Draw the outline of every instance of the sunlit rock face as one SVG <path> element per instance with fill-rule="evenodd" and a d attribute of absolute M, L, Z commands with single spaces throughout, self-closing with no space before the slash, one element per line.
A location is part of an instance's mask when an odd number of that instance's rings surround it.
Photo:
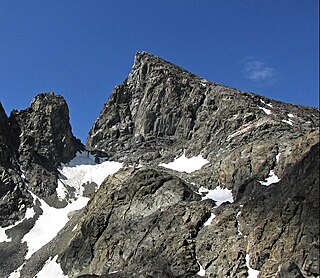
<path fill-rule="evenodd" d="M 268 99 L 258 95 L 241 91 L 205 80 L 160 58 L 145 52 L 137 52 L 132 69 L 127 79 L 120 85 L 115 88 L 89 133 L 87 144 L 88 149 L 104 152 L 110 158 L 132 164 L 147 163 L 152 164 L 167 163 L 180 156 L 192 157 L 200 154 L 211 162 L 210 168 L 205 171 L 211 171 L 210 180 L 205 180 L 205 184 L 221 184 L 227 187 L 241 186 L 250 176 L 263 180 L 273 168 L 280 176 L 291 156 L 293 141 L 306 135 L 311 142 L 305 143 L 313 145 L 314 140 L 312 135 L 308 137 L 309 133 L 317 129 L 319 116 L 319 111 L 313 108 L 299 106 Z M 281 152 L 281 159 L 277 166 L 276 158 Z M 308 149 L 303 148 L 301 155 Z"/>
<path fill-rule="evenodd" d="M 284 103 L 251 93 L 244 92 L 203 79 L 158 57 L 145 52 L 137 52 L 131 72 L 124 82 L 115 88 L 89 133 L 86 148 L 72 135 L 67 105 L 63 98 L 52 93 L 38 95 L 25 111 L 13 111 L 8 118 L 0 105 L 0 277 L 119 277 L 181 277 L 317 277 L 319 271 L 319 109 Z"/>

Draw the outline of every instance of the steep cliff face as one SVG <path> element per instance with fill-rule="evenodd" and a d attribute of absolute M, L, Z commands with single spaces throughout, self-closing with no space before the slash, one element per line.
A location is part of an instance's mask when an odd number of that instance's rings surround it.
<path fill-rule="evenodd" d="M 0 107 L 0 209 L 1 207 L 0 219 L 1 227 L 5 227 L 24 217 L 27 208 L 32 206 L 33 200 L 29 190 L 41 196 L 49 196 L 56 193 L 58 173 L 57 169 L 61 162 L 67 162 L 75 155 L 76 151 L 83 149 L 82 144 L 72 135 L 69 120 L 67 105 L 62 97 L 51 93 L 47 94 L 39 94 L 32 102 L 30 108 L 20 111 L 13 111 L 8 119 L 1 104 Z"/>
<path fill-rule="evenodd" d="M 11 129 L 15 136 L 16 151 L 21 165 L 31 190 L 35 193 L 41 196 L 50 196 L 56 192 L 58 174 L 57 169 L 61 162 L 64 163 L 70 161 L 75 155 L 77 151 L 84 149 L 80 141 L 73 136 L 69 120 L 69 111 L 66 103 L 62 96 L 56 96 L 52 93 L 46 94 L 39 94 L 31 103 L 30 107 L 25 110 L 12 112 L 9 119 Z"/>
<path fill-rule="evenodd" d="M 137 53 L 131 73 L 121 85 L 115 88 L 89 133 L 86 149 L 93 152 L 84 151 L 70 161 L 83 146 L 71 133 L 67 106 L 63 98 L 50 93 L 38 95 L 27 110 L 12 112 L 8 119 L 0 105 L 0 254 L 0 277 L 19 274 L 20 278 L 39 277 L 122 277 L 169 277 L 317 277 L 319 273 L 319 109 L 284 103 L 210 82 L 148 53 Z M 51 226 L 50 237 L 35 239 L 38 231 L 46 235 L 46 225 L 57 215 L 55 227 Z M 2 228 L 14 223 L 13 228 Z"/>
<path fill-rule="evenodd" d="M 30 193 L 27 192 L 25 185 L 22 179 L 16 152 L 12 143 L 13 135 L 10 128 L 9 120 L 0 102 L 0 220 L 1 226 L 6 226 L 11 224 L 18 220 L 25 214 L 27 207 L 31 205 L 32 201 Z"/>
<path fill-rule="evenodd" d="M 25 264 L 28 253 L 32 252 L 32 248 L 25 236 L 36 226 L 37 222 L 41 222 L 47 208 L 54 210 L 59 216 L 59 210 L 49 206 L 41 198 L 45 198 L 50 205 L 66 206 L 68 202 L 60 202 L 57 194 L 58 178 L 62 179 L 59 170 L 60 164 L 71 160 L 78 151 L 85 148 L 72 134 L 69 119 L 69 112 L 66 102 L 61 96 L 57 96 L 52 93 L 37 95 L 26 110 L 12 112 L 9 118 L 0 104 L 0 255 L 0 277 L 6 277 L 21 265 Z M 40 242 L 52 233 L 51 221 L 56 221 L 52 212 L 47 223 L 43 223 L 41 227 L 49 227 L 45 229 L 39 230 L 39 225 L 35 228 L 38 232 L 31 236 L 35 241 Z M 29 272 L 26 277 L 32 277 Z M 53 225 L 60 225 L 58 221 Z"/>
<path fill-rule="evenodd" d="M 211 161 L 211 167 L 205 171 L 211 171 L 210 180 L 205 181 L 208 187 L 213 187 L 218 184 L 228 187 L 240 186 L 248 177 L 265 178 L 276 165 L 276 155 L 282 154 L 282 163 L 286 163 L 286 157 L 292 147 L 291 141 L 315 130 L 319 124 L 319 110 L 308 107 L 298 106 L 264 98 L 254 94 L 243 92 L 205 80 L 155 56 L 143 52 L 136 54 L 134 64 L 131 72 L 123 84 L 115 88 L 111 96 L 91 130 L 87 142 L 87 147 L 91 150 L 98 150 L 103 151 L 112 159 L 124 161 L 130 163 L 147 163 L 156 164 L 164 161 L 168 161 L 184 153 L 188 156 L 194 156 L 200 153 Z M 280 176 L 285 165 L 276 169 Z"/>
<path fill-rule="evenodd" d="M 142 170 L 127 170 L 107 180 L 90 203 L 69 246 L 60 258 L 62 266 L 69 275 L 73 276 L 90 273 L 112 277 L 171 277 L 196 277 L 205 273 L 206 277 L 248 277 L 250 272 L 260 273 L 258 277 L 288 277 L 296 272 L 311 278 L 319 272 L 319 233 L 318 214 L 319 202 L 318 146 L 319 138 L 319 110 L 272 100 L 255 94 L 243 92 L 205 80 L 155 56 L 143 52 L 136 55 L 132 70 L 128 77 L 120 86 L 116 87 L 90 132 L 87 142 L 88 149 L 104 153 L 111 159 L 122 161 L 130 165 L 142 164 Z M 227 188 L 232 192 L 233 201 L 217 206 L 207 200 L 177 198 L 178 202 L 172 203 L 163 197 L 159 203 L 158 191 L 146 190 L 156 175 L 159 189 L 166 184 L 160 177 L 159 171 L 171 176 L 173 188 L 177 189 L 182 181 L 188 189 L 196 192 L 204 186 L 209 190 Z M 159 168 L 158 164 L 171 161 L 184 154 L 189 158 L 200 154 L 210 162 L 199 170 L 188 173 Z M 173 198 L 173 193 L 167 188 L 158 190 Z M 150 172 L 156 173 L 141 180 L 140 175 Z M 184 263 L 179 253 L 188 258 L 188 265 Z M 205 221 L 212 219 L 212 223 L 204 226 Z M 163 230 L 162 223 L 170 223 Z"/>

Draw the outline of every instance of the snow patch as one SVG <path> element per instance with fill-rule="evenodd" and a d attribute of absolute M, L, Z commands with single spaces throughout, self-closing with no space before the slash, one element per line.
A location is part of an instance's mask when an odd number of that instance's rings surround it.
<path fill-rule="evenodd" d="M 211 215 L 207 221 L 203 224 L 203 226 L 207 226 L 210 225 L 215 217 L 215 214 L 211 213 Z"/>
<path fill-rule="evenodd" d="M 265 104 L 271 108 L 273 108 L 273 105 L 271 103 L 267 103 L 269 104 Z"/>
<path fill-rule="evenodd" d="M 81 197 L 75 201 L 71 203 L 64 208 L 58 208 L 50 207 L 46 202 L 35 195 L 31 193 L 35 199 L 37 199 L 40 203 L 43 211 L 42 215 L 40 215 L 32 229 L 22 238 L 21 242 L 26 242 L 28 247 L 28 251 L 25 258 L 28 259 L 38 250 L 43 246 L 53 239 L 69 220 L 68 214 L 73 211 L 79 210 L 85 206 L 89 200 L 89 198 Z"/>
<path fill-rule="evenodd" d="M 278 164 L 280 160 L 281 153 L 278 153 L 276 156 L 276 163 Z"/>
<path fill-rule="evenodd" d="M 204 268 L 202 266 L 198 260 L 197 261 L 197 262 L 200 268 L 199 272 L 196 274 L 200 276 L 205 276 L 205 272 L 206 273 Z"/>
<path fill-rule="evenodd" d="M 82 197 L 83 195 L 84 189 L 83 185 L 87 183 L 95 183 L 99 187 L 105 179 L 108 176 L 115 173 L 122 167 L 122 163 L 110 161 L 105 161 L 100 164 L 96 164 L 94 156 L 93 156 L 88 153 L 84 152 L 77 155 L 73 160 L 66 164 L 63 164 L 62 167 L 59 171 L 62 177 L 58 182 L 57 193 L 60 200 L 66 198 L 66 190 L 65 185 L 66 185 L 75 189 L 75 197 Z"/>
<path fill-rule="evenodd" d="M 290 119 L 288 120 L 282 120 L 282 122 L 286 123 L 292 126 L 293 124 L 292 120 Z"/>
<path fill-rule="evenodd" d="M 195 157 L 188 158 L 183 154 L 181 157 L 177 158 L 172 162 L 168 163 L 162 163 L 158 165 L 160 166 L 181 172 L 191 173 L 202 168 L 205 164 L 209 163 L 209 161 L 208 160 L 203 158 L 201 154 Z"/>
<path fill-rule="evenodd" d="M 22 264 L 22 265 L 10 274 L 8 278 L 20 278 L 20 273 L 22 269 L 23 268 L 25 263 Z"/>
<path fill-rule="evenodd" d="M 260 181 L 259 180 L 260 184 L 267 186 L 272 185 L 270 184 L 278 183 L 281 179 L 275 174 L 273 170 L 270 170 L 269 174 L 266 180 L 264 181 Z"/>
<path fill-rule="evenodd" d="M 294 118 L 295 116 L 292 114 L 290 113 L 286 115 L 290 118 Z"/>
<path fill-rule="evenodd" d="M 237 233 L 240 237 L 241 236 L 243 235 L 241 231 L 241 227 L 240 223 L 238 219 L 240 217 L 241 213 L 241 211 L 239 211 L 236 216 L 237 222 Z"/>
<path fill-rule="evenodd" d="M 58 256 L 56 256 L 53 258 L 48 259 L 43 267 L 38 274 L 35 275 L 34 278 L 46 278 L 50 277 L 59 278 L 68 278 L 68 276 L 64 275 L 60 265 L 56 261 Z"/>
<path fill-rule="evenodd" d="M 35 212 L 33 208 L 27 208 L 25 213 L 25 217 L 22 219 L 18 221 L 12 225 L 9 226 L 4 228 L 0 227 L 0 243 L 3 242 L 10 242 L 13 240 L 7 236 L 6 231 L 11 229 L 23 222 L 24 220 L 32 218 L 35 214 Z"/>
<path fill-rule="evenodd" d="M 272 114 L 272 111 L 268 109 L 258 106 L 260 110 L 261 109 L 262 110 L 268 115 Z"/>
<path fill-rule="evenodd" d="M 249 254 L 246 254 L 246 265 L 248 269 L 248 278 L 257 278 L 260 272 L 260 271 L 255 270 L 252 268 L 251 268 L 249 264 L 250 260 Z"/>
<path fill-rule="evenodd" d="M 61 181 L 59 179 L 58 181 L 58 185 L 56 189 L 57 196 L 60 201 L 65 199 L 66 197 L 67 191 L 65 187 Z"/>
<path fill-rule="evenodd" d="M 219 186 L 214 189 L 215 190 L 210 190 L 206 188 L 202 187 L 199 188 L 198 194 L 202 195 L 202 200 L 209 199 L 211 199 L 215 201 L 217 206 L 219 206 L 224 202 L 229 201 L 227 202 L 233 203 L 233 200 L 232 191 L 226 188 L 222 188 Z"/>
<path fill-rule="evenodd" d="M 75 231 L 77 229 L 78 225 L 77 223 L 72 230 L 73 231 Z"/>

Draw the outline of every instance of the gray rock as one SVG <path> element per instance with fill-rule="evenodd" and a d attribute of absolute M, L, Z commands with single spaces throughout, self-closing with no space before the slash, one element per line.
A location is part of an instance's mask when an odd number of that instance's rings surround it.
<path fill-rule="evenodd" d="M 57 169 L 61 162 L 65 163 L 71 160 L 75 155 L 77 151 L 84 149 L 80 141 L 73 136 L 69 120 L 69 111 L 66 103 L 62 96 L 56 96 L 51 93 L 37 95 L 31 103 L 30 107 L 19 112 L 13 111 L 10 116 L 10 125 L 15 135 L 18 156 L 22 168 L 24 172 L 30 188 L 35 193 L 43 197 L 53 195 L 57 186 L 57 178 L 58 174 Z"/>
<path fill-rule="evenodd" d="M 319 272 L 319 109 L 288 104 L 207 81 L 155 56 L 143 52 L 136 55 L 133 68 L 127 79 L 120 86 L 116 87 L 90 132 L 86 147 L 99 158 L 122 161 L 128 166 L 106 180 L 95 194 L 95 183 L 85 184 L 85 194 L 92 197 L 85 209 L 73 214 L 69 222 L 51 242 L 44 246 L 27 261 L 20 277 L 34 277 L 48 258 L 57 255 L 64 273 L 71 277 L 198 277 L 199 262 L 206 272 L 205 277 L 248 277 L 248 266 L 260 271 L 259 277 L 316 277 Z M 50 93 L 37 96 L 28 109 L 19 112 L 14 111 L 8 119 L 0 105 L 0 219 L 5 226 L 22 218 L 27 207 L 32 205 L 32 199 L 25 186 L 27 181 L 32 191 L 54 203 L 57 180 L 57 168 L 61 162 L 67 162 L 83 147 L 71 132 L 67 106 L 62 97 Z M 23 230 L 9 230 L 19 244 L 0 243 L 0 274 L 5 277 L 22 263 L 26 249 L 20 242 L 22 235 L 34 224 L 33 220 L 21 223 Z M 189 157 L 201 154 L 211 162 L 200 169 L 189 174 L 158 167 L 159 163 L 168 162 L 183 154 Z M 218 186 L 232 190 L 234 203 L 225 202 L 217 208 L 212 200 L 202 200 L 196 192 L 201 185 L 212 190 Z M 267 186 L 261 183 L 272 172 L 282 180 Z M 215 217 L 209 226 L 202 226 L 213 213 Z M 6 257 L 10 258 L 10 263 L 5 262 Z M 26 181 L 22 176 L 23 169 Z"/>
<path fill-rule="evenodd" d="M 88 149 L 103 151 L 112 159 L 123 161 L 129 164 L 156 164 L 169 161 L 185 152 L 187 157 L 201 154 L 211 162 L 211 169 L 204 169 L 211 172 L 210 179 L 203 180 L 207 186 L 214 188 L 218 183 L 229 188 L 241 186 L 249 176 L 263 180 L 276 165 L 276 155 L 281 153 L 283 162 L 290 158 L 290 154 L 286 151 L 292 147 L 292 141 L 306 134 L 316 130 L 319 126 L 319 109 L 294 105 L 273 100 L 254 94 L 241 91 L 206 80 L 194 75 L 183 69 L 153 55 L 143 52 L 138 52 L 135 57 L 133 68 L 127 79 L 120 85 L 115 88 L 89 133 L 87 144 Z M 279 171 L 280 176 L 282 172 L 283 166 Z"/>
<path fill-rule="evenodd" d="M 123 272 L 127 277 L 192 277 L 200 270 L 196 260 L 195 245 L 195 240 L 199 230 L 210 214 L 210 209 L 214 203 L 209 200 L 200 202 L 201 198 L 190 189 L 187 184 L 180 179 L 167 173 L 152 169 L 143 169 L 135 170 L 130 168 L 121 171 L 109 178 L 102 185 L 87 207 L 81 220 L 81 227 L 60 257 L 62 266 L 70 277 L 92 273 L 100 275 L 105 275 L 115 271 Z"/>
<path fill-rule="evenodd" d="M 282 265 L 280 270 L 277 273 L 275 277 L 278 278 L 304 278 L 299 268 L 296 264 L 296 263 L 292 261 L 288 261 Z"/>

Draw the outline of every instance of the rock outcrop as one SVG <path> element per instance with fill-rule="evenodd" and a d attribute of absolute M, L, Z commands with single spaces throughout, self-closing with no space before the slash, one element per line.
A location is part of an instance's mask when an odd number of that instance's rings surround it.
<path fill-rule="evenodd" d="M 103 153 L 111 159 L 123 161 L 129 165 L 144 164 L 143 170 L 127 170 L 109 179 L 98 192 L 89 205 L 81 221 L 81 225 L 67 249 L 60 258 L 62 267 L 70 276 L 95 274 L 104 277 L 166 277 L 195 277 L 200 269 L 196 260 L 203 266 L 207 277 L 248 277 L 248 266 L 261 272 L 259 277 L 283 276 L 301 272 L 308 278 L 318 273 L 319 233 L 318 217 L 319 199 L 318 149 L 319 137 L 319 109 L 283 103 L 254 94 L 243 92 L 205 80 L 155 56 L 143 52 L 136 55 L 133 68 L 127 79 L 120 86 L 116 87 L 90 132 L 87 142 L 87 149 Z M 162 181 L 158 171 L 165 172 L 174 180 L 173 187 L 178 189 L 181 182 L 196 192 L 201 185 L 212 190 L 218 186 L 232 190 L 234 203 L 226 203 L 218 207 L 197 199 L 186 201 L 179 198 L 177 203 L 171 203 L 169 199 L 159 198 L 156 192 L 148 192 L 139 200 L 141 190 L 146 190 L 155 176 L 141 180 L 140 174 L 156 170 L 158 183 Z M 211 162 L 204 167 L 190 174 L 156 168 L 159 163 L 168 162 L 183 154 L 189 157 L 201 154 Z M 210 226 L 201 227 L 212 212 L 216 216 Z M 189 257 L 189 265 L 179 256 L 181 249 L 191 251 L 182 255 Z M 273 175 L 277 177 L 276 182 L 263 182 Z M 180 222 L 187 215 L 191 215 L 189 220 Z M 162 230 L 161 224 L 172 223 Z M 179 265 L 177 272 L 170 271 Z M 183 236 L 186 230 L 191 236 Z M 160 249 L 161 243 L 167 247 Z M 125 193 L 118 197 L 123 189 Z M 155 225 L 159 234 L 155 234 Z"/>
<path fill-rule="evenodd" d="M 143 278 L 148 277 L 247 277 L 253 271 L 260 277 L 319 277 L 319 109 L 284 103 L 208 81 L 151 54 L 137 52 L 131 73 L 123 83 L 115 88 L 89 133 L 86 148 L 93 161 L 113 160 L 123 162 L 125 167 L 106 179 L 95 193 L 97 184 L 90 187 L 93 195 L 85 208 L 68 214 L 69 221 L 60 232 L 25 261 L 26 243 L 20 243 L 22 236 L 16 236 L 21 256 L 9 251 L 10 242 L 0 243 L 0 251 L 10 255 L 10 264 L 6 265 L 5 256 L 0 256 L 0 267 L 6 268 L 4 276 L 21 266 L 20 277 L 34 277 L 47 262 L 59 263 L 58 268 L 69 277 Z M 56 193 L 59 164 L 68 162 L 84 146 L 72 135 L 67 106 L 62 97 L 50 93 L 38 95 L 27 110 L 13 111 L 8 119 L 0 105 L 0 224 L 4 227 L 22 218 L 27 208 L 34 205 L 37 214 L 27 225 L 30 230 L 46 205 L 43 200 L 52 205 L 57 197 Z M 199 170 L 181 172 L 166 168 L 165 164 L 183 155 L 190 157 L 201 155 L 206 164 Z M 224 191 L 233 196 L 220 202 L 204 191 Z M 82 184 L 77 184 L 77 190 L 70 185 L 70 195 L 74 200 L 80 196 Z M 30 191 L 38 196 L 39 202 L 35 206 Z M 60 177 L 68 186 L 67 177 Z M 92 183 L 86 179 L 88 187 Z"/>
<path fill-rule="evenodd" d="M 116 271 L 123 272 L 128 277 L 194 277 L 199 270 L 195 254 L 196 237 L 202 225 L 210 217 L 210 209 L 213 205 L 213 201 L 195 202 L 202 199 L 184 181 L 165 172 L 153 169 L 134 169 L 130 168 L 119 172 L 105 181 L 97 193 L 87 206 L 81 221 L 76 230 L 75 234 L 61 258 L 61 265 L 71 277 L 83 273 L 107 274 Z"/>
<path fill-rule="evenodd" d="M 60 163 L 65 163 L 71 160 L 75 155 L 77 151 L 84 149 L 80 141 L 73 136 L 69 120 L 69 111 L 66 103 L 62 96 L 56 96 L 52 93 L 37 95 L 31 103 L 30 107 L 25 110 L 12 112 L 9 119 L 11 128 L 15 136 L 15 141 L 16 149 L 22 169 L 25 175 L 31 190 L 35 193 L 41 196 L 49 196 L 55 193 L 57 185 L 57 178 L 58 174 L 57 169 Z"/>
<path fill-rule="evenodd" d="M 143 52 L 136 55 L 132 70 L 127 79 L 122 84 L 115 88 L 112 94 L 89 133 L 87 147 L 91 150 L 98 150 L 103 151 L 112 159 L 123 161 L 132 164 L 146 163 L 157 164 L 164 161 L 169 161 L 183 153 L 187 156 L 194 156 L 200 153 L 211 161 L 211 168 L 204 171 L 211 172 L 210 179 L 205 181 L 208 187 L 214 187 L 218 184 L 228 187 L 241 186 L 249 176 L 263 180 L 276 165 L 276 156 L 281 153 L 283 164 L 290 158 L 291 141 L 316 130 L 319 125 L 319 110 L 309 107 L 305 107 L 284 103 L 266 98 L 255 94 L 243 92 L 235 89 L 202 79 L 168 62 L 150 54 Z M 277 173 L 281 176 L 284 165 L 276 169 Z"/>
<path fill-rule="evenodd" d="M 72 135 L 71 128 L 69 121 L 69 111 L 65 100 L 60 96 L 56 96 L 52 93 L 37 95 L 32 102 L 30 108 L 20 111 L 13 111 L 8 119 L 1 104 L 0 107 L 0 212 L 0 223 L 2 228 L 15 222 L 23 217 L 27 208 L 32 206 L 33 198 L 26 187 L 34 193 L 40 196 L 49 196 L 56 193 L 58 172 L 57 169 L 61 162 L 66 162 L 72 159 L 76 152 L 85 148 L 80 141 Z"/>
<path fill-rule="evenodd" d="M 13 135 L 10 128 L 9 120 L 0 102 L 0 222 L 1 226 L 7 226 L 19 220 L 25 213 L 27 207 L 31 205 L 32 201 L 31 195 L 27 191 L 20 172 L 18 159 L 13 145 L 12 144 Z"/>

